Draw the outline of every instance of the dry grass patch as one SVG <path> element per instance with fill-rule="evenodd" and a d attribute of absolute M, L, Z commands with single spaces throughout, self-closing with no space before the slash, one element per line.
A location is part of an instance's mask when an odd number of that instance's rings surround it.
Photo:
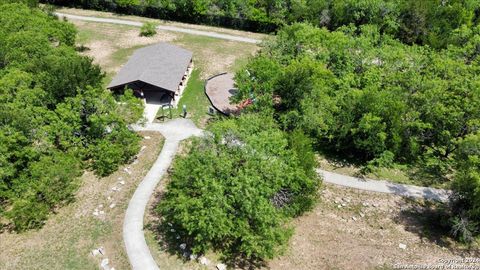
<path fill-rule="evenodd" d="M 124 250 L 122 235 L 122 228 L 124 215 L 129 200 L 137 186 L 146 174 L 157 157 L 164 141 L 161 134 L 143 131 L 142 135 L 152 137 L 141 142 L 146 148 L 138 154 L 138 159 L 132 163 L 124 166 L 108 177 L 98 178 L 91 172 L 86 172 L 82 177 L 82 185 L 77 193 L 75 202 L 60 209 L 57 214 L 51 216 L 43 228 L 36 231 L 30 231 L 20 234 L 4 232 L 0 234 L 0 269 L 98 269 L 102 256 L 93 257 L 90 253 L 92 249 L 104 246 L 110 265 L 118 269 L 129 269 L 128 259 Z M 92 214 L 96 208 L 105 212 L 97 217 Z M 119 191 L 113 191 L 112 187 L 119 187 Z M 128 167 L 131 175 L 123 170 Z M 116 204 L 114 208 L 109 207 L 112 203 Z M 125 181 L 122 186 L 121 181 Z M 102 204 L 103 208 L 98 207 Z"/>
<path fill-rule="evenodd" d="M 126 61 L 133 51 L 133 50 L 124 53 L 120 52 L 127 49 L 136 48 L 160 42 L 169 42 L 177 38 L 176 34 L 171 34 L 167 32 L 161 32 L 152 37 L 143 37 L 139 36 L 139 28 L 128 26 L 102 23 L 86 22 L 77 20 L 72 21 L 79 30 L 78 42 L 80 46 L 84 45 L 87 49 L 82 53 L 93 58 L 95 63 L 101 66 L 104 71 L 108 74 L 114 74 L 118 72 L 121 67 Z"/>
<path fill-rule="evenodd" d="M 419 264 L 438 263 L 438 259 L 448 259 L 459 258 L 463 255 L 472 256 L 478 256 L 478 250 L 467 250 L 457 244 L 450 239 L 430 231 L 420 220 L 419 216 L 406 217 L 406 213 L 411 209 L 419 206 L 418 202 L 409 201 L 397 196 L 362 191 L 325 184 L 324 189 L 321 193 L 321 202 L 310 212 L 305 215 L 294 220 L 295 234 L 291 240 L 289 249 L 285 255 L 274 260 L 269 263 L 270 269 L 374 269 L 378 267 L 383 267 L 390 269 L 397 263 Z M 406 244 L 406 250 L 400 248 L 398 244 Z"/>
<path fill-rule="evenodd" d="M 185 48 L 193 52 L 195 65 L 201 69 L 203 79 L 221 72 L 229 71 L 231 72 L 238 68 L 238 63 L 243 61 L 254 54 L 259 48 L 257 45 L 223 40 L 209 37 L 163 31 L 158 31 L 157 34 L 151 37 L 139 37 L 139 28 L 130 26 L 71 20 L 79 30 L 78 44 L 86 47 L 84 54 L 93 58 L 95 62 L 100 65 L 107 74 L 114 75 L 128 59 L 131 54 L 137 49 L 144 46 L 160 42 L 169 42 Z"/>

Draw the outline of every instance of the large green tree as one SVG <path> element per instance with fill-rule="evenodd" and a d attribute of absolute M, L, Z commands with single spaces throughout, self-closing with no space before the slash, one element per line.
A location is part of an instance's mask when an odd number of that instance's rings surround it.
<path fill-rule="evenodd" d="M 319 182 L 313 171 L 312 156 L 308 155 L 309 143 L 303 139 L 292 143 L 297 145 L 290 148 L 288 137 L 281 131 L 270 117 L 253 115 L 245 115 L 238 119 L 224 120 L 210 126 L 208 135 L 204 138 L 194 140 L 187 156 L 182 156 L 175 161 L 171 178 L 165 195 L 156 208 L 162 219 L 162 229 L 170 241 L 177 244 L 186 243 L 189 250 L 198 254 L 213 249 L 220 251 L 228 259 L 242 259 L 252 262 L 273 257 L 282 251 L 292 232 L 285 223 L 288 218 L 298 215 L 313 206 Z M 293 139 L 300 139 L 301 135 L 296 134 Z"/>

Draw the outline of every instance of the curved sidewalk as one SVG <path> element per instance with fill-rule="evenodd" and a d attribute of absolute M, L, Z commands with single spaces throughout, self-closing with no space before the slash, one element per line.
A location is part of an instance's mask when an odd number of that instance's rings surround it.
<path fill-rule="evenodd" d="M 201 136 L 203 130 L 197 129 L 191 120 L 181 119 L 177 119 L 164 123 L 153 123 L 142 126 L 131 126 L 135 131 L 153 131 L 160 132 L 165 138 L 165 143 L 159 156 L 135 191 L 129 203 L 124 220 L 123 229 L 123 237 L 126 250 L 132 269 L 137 270 L 154 270 L 159 269 L 151 254 L 146 242 L 143 229 L 144 214 L 148 203 L 157 185 L 160 181 L 170 165 L 176 153 L 180 141 L 192 136 Z"/>
<path fill-rule="evenodd" d="M 319 169 L 317 169 L 316 172 L 323 176 L 323 181 L 329 183 L 362 190 L 377 192 L 393 194 L 406 197 L 419 198 L 444 202 L 448 202 L 450 191 L 440 189 L 393 183 L 381 180 L 366 179 L 348 176 L 335 173 Z"/>
<path fill-rule="evenodd" d="M 160 25 L 156 27 L 159 30 L 169 31 L 195 35 L 203 36 L 232 41 L 248 43 L 256 44 L 261 42 L 261 40 L 226 34 L 219 33 L 210 31 L 204 31 L 193 29 L 177 27 L 175 26 Z M 54 13 L 59 17 L 76 20 L 105 23 L 118 24 L 140 27 L 144 24 L 142 22 L 127 20 L 109 18 L 105 18 L 85 16 L 75 15 L 57 12 Z"/>

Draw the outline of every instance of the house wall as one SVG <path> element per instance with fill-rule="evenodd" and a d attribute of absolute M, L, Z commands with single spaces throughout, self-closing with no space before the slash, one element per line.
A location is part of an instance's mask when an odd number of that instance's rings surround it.
<path fill-rule="evenodd" d="M 193 70 L 194 67 L 193 58 L 190 62 L 190 63 L 186 70 L 183 78 L 178 87 L 173 100 L 172 101 L 172 106 L 176 108 L 178 105 L 179 100 L 180 100 L 183 93 L 187 85 L 189 79 Z"/>

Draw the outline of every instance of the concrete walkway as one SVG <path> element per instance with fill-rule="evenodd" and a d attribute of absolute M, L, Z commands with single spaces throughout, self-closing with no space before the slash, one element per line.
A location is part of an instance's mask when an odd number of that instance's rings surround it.
<path fill-rule="evenodd" d="M 393 194 L 406 197 L 419 198 L 443 202 L 447 202 L 450 191 L 432 188 L 392 183 L 386 181 L 366 179 L 358 178 L 339 174 L 319 169 L 316 172 L 323 176 L 324 182 L 331 183 L 337 185 L 369 191 Z"/>
<path fill-rule="evenodd" d="M 143 126 L 131 126 L 135 131 L 153 131 L 160 132 L 165 138 L 165 142 L 160 154 L 148 173 L 137 188 L 130 201 L 125 216 L 123 227 L 123 237 L 126 250 L 132 269 L 137 270 L 142 270 L 159 269 L 151 254 L 146 242 L 143 229 L 144 227 L 143 221 L 147 204 L 155 189 L 170 165 L 175 155 L 180 141 L 192 136 L 202 136 L 202 130 L 198 129 L 191 120 L 183 119 L 177 119 L 164 123 L 150 123 Z"/>
<path fill-rule="evenodd" d="M 177 27 L 175 26 L 160 25 L 156 27 L 159 30 L 169 31 L 189 34 L 203 36 L 232 41 L 257 44 L 261 42 L 261 40 L 254 39 L 245 37 L 219 33 L 210 31 L 204 31 L 193 29 Z M 109 18 L 105 18 L 84 16 L 67 14 L 65 13 L 55 12 L 56 15 L 62 18 L 85 21 L 105 23 L 118 24 L 140 27 L 144 24 L 142 22 L 126 20 Z"/>
<path fill-rule="evenodd" d="M 144 214 L 149 200 L 153 194 L 154 190 L 172 162 L 178 147 L 180 141 L 192 136 L 202 136 L 203 130 L 197 128 L 192 121 L 185 119 L 176 119 L 165 123 L 148 123 L 144 126 L 137 125 L 133 125 L 132 128 L 137 131 L 152 131 L 159 132 L 165 137 L 165 141 L 162 151 L 150 170 L 137 188 L 129 203 L 126 213 L 123 226 L 123 236 L 127 254 L 133 270 L 154 270 L 159 269 L 151 254 L 146 242 L 143 229 Z M 352 177 L 317 169 L 317 172 L 322 175 L 325 182 L 362 190 L 386 193 L 409 197 L 420 198 L 444 202 L 448 200 L 449 191 L 431 188 L 408 185 L 396 184 L 385 181 L 381 181 Z"/>

